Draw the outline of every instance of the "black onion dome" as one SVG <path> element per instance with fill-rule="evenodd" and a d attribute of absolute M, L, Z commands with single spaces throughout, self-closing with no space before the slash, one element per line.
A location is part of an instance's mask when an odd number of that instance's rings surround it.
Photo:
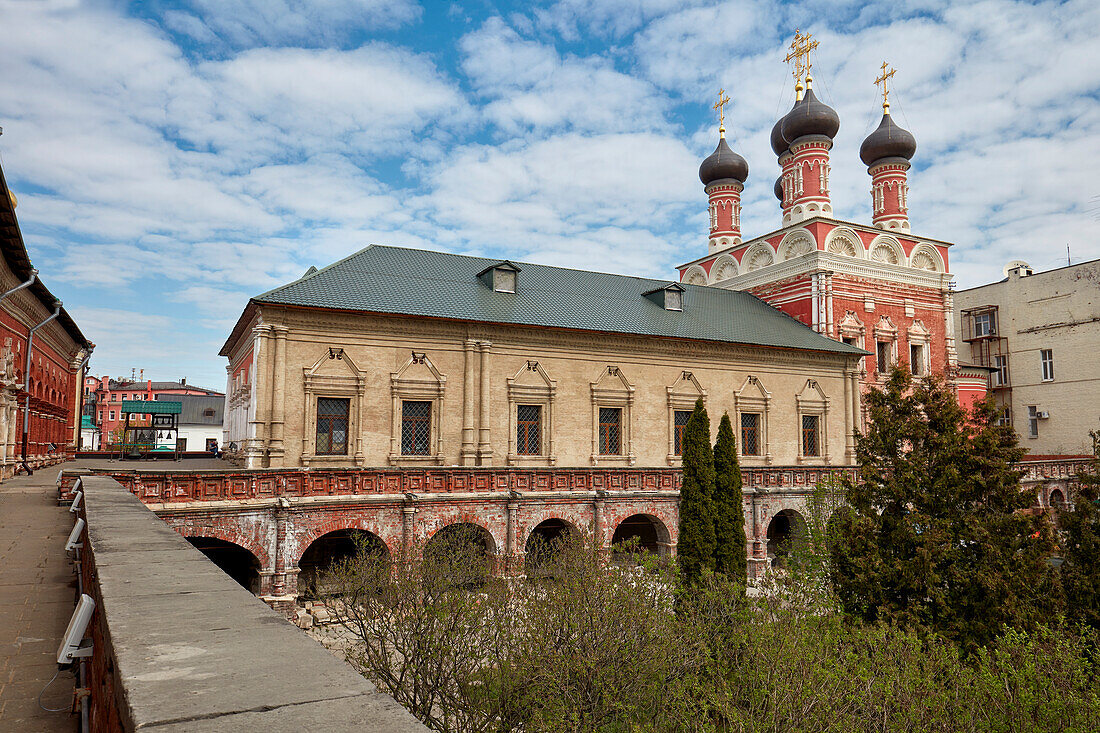
<path fill-rule="evenodd" d="M 784 195 L 782 181 L 782 176 L 776 179 L 773 189 L 774 194 L 778 200 L 782 202 L 784 198 Z"/>
<path fill-rule="evenodd" d="M 716 181 L 724 179 L 733 179 L 743 183 L 748 177 L 748 163 L 742 156 L 731 150 L 723 137 L 719 142 L 714 152 L 703 161 L 699 169 L 699 177 L 704 185 L 708 185 Z"/>
<path fill-rule="evenodd" d="M 807 89 L 805 95 L 783 119 L 782 132 L 784 138 L 789 145 L 799 138 L 810 135 L 820 135 L 832 139 L 839 130 L 840 123 L 839 116 L 832 108 L 818 100 L 812 89 Z"/>
<path fill-rule="evenodd" d="M 894 124 L 891 115 L 887 112 L 883 116 L 879 126 L 862 142 L 860 150 L 860 159 L 869 166 L 879 160 L 892 157 L 910 160 L 916 152 L 916 142 L 914 136 L 908 131 Z"/>
<path fill-rule="evenodd" d="M 782 116 L 775 124 L 771 130 L 770 141 L 773 151 L 777 157 L 782 155 L 787 151 L 789 146 L 783 135 L 782 128 L 784 119 Z"/>

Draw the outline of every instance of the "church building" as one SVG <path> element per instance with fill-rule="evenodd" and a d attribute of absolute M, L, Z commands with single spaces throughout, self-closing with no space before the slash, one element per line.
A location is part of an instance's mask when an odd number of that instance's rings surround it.
<path fill-rule="evenodd" d="M 481 525 L 515 568 L 528 538 L 545 520 L 589 528 L 604 550 L 645 524 L 644 545 L 667 554 L 675 549 L 683 430 L 695 402 L 705 402 L 714 435 L 724 412 L 733 422 L 743 474 L 750 575 L 758 576 L 798 531 L 815 485 L 829 474 L 851 473 L 863 417 L 861 395 L 901 362 L 918 375 L 943 374 L 965 404 L 984 395 L 988 371 L 957 362 L 947 242 L 911 234 L 907 211 L 908 171 L 917 143 L 891 119 L 885 91 L 880 125 L 864 142 L 859 154 L 871 177 L 872 209 L 869 224 L 836 220 L 829 191 L 830 153 L 840 118 L 812 92 L 808 36 L 795 35 L 796 103 L 771 132 L 781 174 L 774 185 L 782 216 L 780 229 L 752 239 L 741 238 L 740 203 L 749 164 L 728 146 L 722 123 L 718 145 L 698 170 L 711 208 L 707 253 L 679 267 L 677 282 L 374 245 L 250 300 L 220 352 L 227 360 L 225 453 L 251 468 L 346 469 L 348 486 L 391 488 L 369 499 L 372 515 L 390 517 L 377 532 L 399 543 L 457 520 Z"/>
<path fill-rule="evenodd" d="M 796 34 L 791 56 L 795 61 L 796 101 L 791 110 L 774 124 L 770 142 L 780 170 L 773 189 L 782 215 L 779 229 L 743 240 L 740 224 L 741 194 L 748 176 L 748 163 L 727 145 L 723 124 L 716 149 L 701 165 L 699 175 L 709 200 L 710 230 L 706 255 L 679 266 L 681 282 L 750 292 L 823 335 L 869 351 L 860 368 L 862 390 L 881 383 L 894 365 L 904 361 L 915 375 L 942 374 L 953 384 L 963 405 L 984 397 L 987 371 L 958 363 L 948 253 L 951 243 L 912 234 L 907 207 L 908 171 L 917 146 L 913 135 L 893 122 L 886 84 L 895 71 L 882 67 L 883 116 L 879 125 L 863 142 L 858 153 L 870 176 L 871 223 L 846 222 L 834 218 L 829 185 L 831 148 L 840 124 L 838 113 L 815 97 L 808 55 L 817 42 Z"/>

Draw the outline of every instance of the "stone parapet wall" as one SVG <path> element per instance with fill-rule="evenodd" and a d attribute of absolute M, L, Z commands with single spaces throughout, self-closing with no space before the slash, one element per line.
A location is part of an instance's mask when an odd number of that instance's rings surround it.
<path fill-rule="evenodd" d="M 85 476 L 80 480 L 86 495 L 80 511 L 87 522 L 79 562 L 84 590 L 97 602 L 89 632 L 94 646 L 89 675 L 91 731 L 132 731 L 154 727 L 159 731 L 291 730 L 426 732 L 406 710 L 230 579 L 118 483 L 109 477 Z M 272 651 L 293 664 L 273 663 Z"/>

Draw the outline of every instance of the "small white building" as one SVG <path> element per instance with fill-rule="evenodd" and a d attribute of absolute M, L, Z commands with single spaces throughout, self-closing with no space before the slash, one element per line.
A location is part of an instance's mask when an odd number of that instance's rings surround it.
<path fill-rule="evenodd" d="M 179 417 L 177 438 L 181 451 L 212 451 L 216 448 L 220 449 L 223 435 L 223 422 L 224 396 L 172 395 L 166 399 L 182 402 L 182 412 Z"/>

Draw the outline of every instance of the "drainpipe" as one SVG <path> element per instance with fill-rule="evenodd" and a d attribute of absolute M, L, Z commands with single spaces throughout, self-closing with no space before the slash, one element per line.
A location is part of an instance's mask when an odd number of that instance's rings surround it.
<path fill-rule="evenodd" d="M 31 328 L 28 335 L 25 368 L 25 401 L 23 421 L 22 450 L 23 466 L 29 476 L 34 472 L 30 469 L 27 456 L 28 448 L 29 424 L 30 378 L 31 361 L 33 344 L 33 336 L 38 329 L 57 318 L 62 306 L 62 301 L 55 300 L 53 313 L 41 322 Z"/>
<path fill-rule="evenodd" d="M 0 297 L 1 302 L 16 292 L 32 285 L 36 280 L 38 269 L 32 268 L 30 272 L 30 276 L 28 280 L 5 292 Z"/>

